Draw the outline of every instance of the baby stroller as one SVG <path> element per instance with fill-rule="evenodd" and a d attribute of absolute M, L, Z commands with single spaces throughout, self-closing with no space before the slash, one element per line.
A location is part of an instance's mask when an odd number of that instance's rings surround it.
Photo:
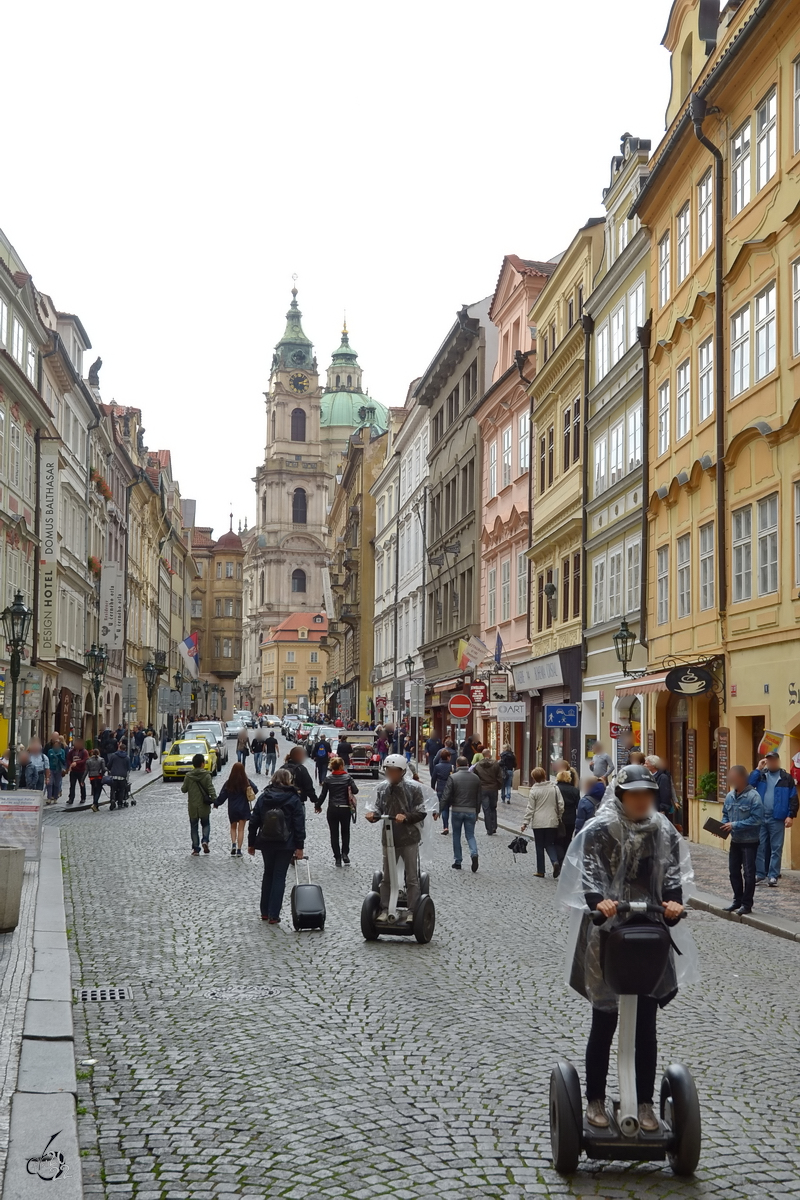
<path fill-rule="evenodd" d="M 122 776 L 110 776 L 110 811 L 136 805 L 136 800 L 133 794 L 129 774 Z"/>

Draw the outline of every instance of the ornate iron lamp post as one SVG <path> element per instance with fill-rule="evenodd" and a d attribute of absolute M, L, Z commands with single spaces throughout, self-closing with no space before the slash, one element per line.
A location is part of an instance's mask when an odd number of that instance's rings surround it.
<path fill-rule="evenodd" d="M 10 655 L 10 670 L 12 685 L 11 712 L 8 757 L 8 784 L 10 790 L 16 788 L 16 724 L 17 688 L 21 665 L 21 656 L 25 649 L 33 613 L 24 603 L 21 592 L 16 592 L 13 604 L 5 608 L 2 613 L 2 619 L 7 645 Z"/>
<path fill-rule="evenodd" d="M 95 700 L 94 725 L 94 742 L 96 746 L 99 730 L 99 698 L 107 668 L 108 654 L 105 647 L 99 647 L 93 643 L 89 651 L 84 654 L 87 669 L 90 673 Z"/>
<path fill-rule="evenodd" d="M 151 661 L 144 664 L 142 669 L 145 680 L 148 703 L 147 721 L 149 726 L 152 724 L 152 699 L 157 686 L 160 672 L 158 667 L 155 661 Z"/>

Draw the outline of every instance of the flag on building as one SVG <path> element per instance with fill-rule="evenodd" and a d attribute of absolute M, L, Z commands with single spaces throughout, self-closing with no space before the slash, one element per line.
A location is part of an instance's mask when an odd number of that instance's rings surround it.
<path fill-rule="evenodd" d="M 495 661 L 498 666 L 501 666 L 503 646 L 501 635 L 500 635 L 499 630 L 496 637 L 494 656 Z"/>
<path fill-rule="evenodd" d="M 199 653 L 199 636 L 197 632 L 193 632 L 182 642 L 178 644 L 178 649 L 191 677 L 195 679 L 199 677 L 200 670 Z"/>

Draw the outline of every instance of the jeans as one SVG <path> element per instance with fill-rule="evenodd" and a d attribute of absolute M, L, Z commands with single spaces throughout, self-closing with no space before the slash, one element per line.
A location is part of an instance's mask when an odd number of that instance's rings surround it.
<path fill-rule="evenodd" d="M 652 997 L 639 996 L 637 1008 L 635 1062 L 637 1098 L 639 1103 L 652 1103 L 657 1063 L 657 1034 L 656 1025 L 658 1002 Z M 588 1101 L 605 1099 L 611 1047 L 618 1020 L 618 1013 L 593 1008 L 591 1029 L 586 1051 L 586 1097 Z"/>
<path fill-rule="evenodd" d="M 245 765 L 249 752 L 244 750 L 237 750 L 237 761 Z"/>
<path fill-rule="evenodd" d="M 328 772 L 328 760 L 317 760 L 316 767 L 318 780 L 321 784 L 323 782 Z"/>
<path fill-rule="evenodd" d="M 419 873 L 418 859 L 419 847 L 417 843 L 394 848 L 398 866 L 401 860 L 404 864 L 407 905 L 408 911 L 413 913 L 420 898 Z M 380 888 L 380 907 L 383 911 L 388 908 L 390 896 L 390 890 L 387 849 L 383 846 L 383 876 Z"/>
<path fill-rule="evenodd" d="M 450 814 L 454 856 L 454 862 L 462 863 L 462 829 L 465 834 L 469 850 L 472 857 L 478 857 L 478 848 L 475 836 L 475 829 L 477 818 L 476 813 L 453 810 Z"/>
<path fill-rule="evenodd" d="M 507 769 L 504 774 L 504 781 L 502 795 L 502 799 L 507 802 L 510 802 L 511 798 L 512 788 L 514 773 L 514 769 Z"/>
<path fill-rule="evenodd" d="M 442 821 L 444 833 L 448 831 L 450 824 L 451 811 L 450 807 L 441 807 L 441 796 L 440 798 L 440 814 Z"/>
<path fill-rule="evenodd" d="M 756 872 L 755 868 L 758 843 L 754 842 L 732 842 L 730 846 L 729 857 L 729 874 L 734 901 L 747 907 L 752 907 L 754 896 Z"/>
<path fill-rule="evenodd" d="M 208 845 L 210 838 L 210 815 L 208 814 L 200 818 L 190 817 L 191 838 L 193 850 L 200 850 L 200 845 L 199 826 L 202 830 L 202 842 Z"/>
<path fill-rule="evenodd" d="M 781 872 L 781 859 L 785 834 L 785 828 L 784 821 L 766 817 L 760 829 L 760 839 L 756 859 L 756 879 L 761 880 L 768 877 L 777 879 Z"/>
<path fill-rule="evenodd" d="M 262 764 L 263 760 L 263 752 L 257 749 L 254 753 L 254 764 L 256 773 L 261 773 Z"/>
<path fill-rule="evenodd" d="M 294 852 L 283 845 L 276 845 L 261 850 L 264 866 L 261 890 L 261 916 L 273 919 L 279 918 L 284 896 L 286 877 Z"/>
<path fill-rule="evenodd" d="M 487 834 L 494 834 L 497 830 L 497 813 L 498 793 L 494 792 L 483 790 L 482 795 L 482 806 L 484 818 L 485 829 Z"/>
<path fill-rule="evenodd" d="M 131 755 L 131 770 L 139 770 L 141 767 L 141 752 L 136 748 Z"/>
<path fill-rule="evenodd" d="M 538 874 L 544 874 L 545 865 L 544 860 L 545 850 L 554 867 L 559 863 L 560 857 L 556 842 L 556 828 L 534 828 L 532 832 L 534 836 L 536 856 L 536 869 Z"/>
<path fill-rule="evenodd" d="M 56 799 L 60 796 L 62 788 L 62 771 L 57 769 L 51 769 L 50 776 L 50 780 L 47 789 L 47 799 L 52 800 Z"/>
<path fill-rule="evenodd" d="M 152 769 L 152 762 L 156 756 L 152 752 L 145 755 L 146 761 L 146 772 L 150 773 Z"/>
<path fill-rule="evenodd" d="M 336 860 L 340 859 L 342 855 L 349 856 L 352 820 L 350 807 L 328 805 L 327 818 L 330 831 L 331 846 Z"/>
<path fill-rule="evenodd" d="M 83 772 L 79 771 L 70 771 L 69 804 L 74 802 L 76 786 L 80 786 L 81 801 L 85 803 L 86 797 L 85 777 Z"/>
<path fill-rule="evenodd" d="M 93 806 L 97 807 L 102 793 L 103 783 L 103 776 L 94 776 L 90 778 L 90 783 Z"/>
<path fill-rule="evenodd" d="M 269 775 L 274 774 L 276 767 L 276 761 L 277 757 L 275 753 L 265 753 L 265 773 Z"/>

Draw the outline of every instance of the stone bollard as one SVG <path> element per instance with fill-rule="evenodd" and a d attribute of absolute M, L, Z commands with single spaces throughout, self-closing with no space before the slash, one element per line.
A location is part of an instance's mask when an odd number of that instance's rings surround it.
<path fill-rule="evenodd" d="M 12 932 L 17 926 L 19 919 L 25 860 L 25 852 L 24 848 L 0 847 L 0 933 Z"/>

